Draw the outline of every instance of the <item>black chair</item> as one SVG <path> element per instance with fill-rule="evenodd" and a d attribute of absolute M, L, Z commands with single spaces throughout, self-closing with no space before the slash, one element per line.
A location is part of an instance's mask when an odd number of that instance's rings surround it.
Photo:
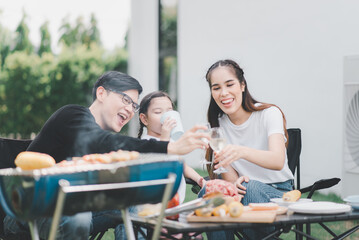
<path fill-rule="evenodd" d="M 4 138 L 0 138 L 0 169 L 7 168 L 16 168 L 14 161 L 16 157 L 20 152 L 25 151 L 32 141 L 29 139 L 25 140 L 21 140 Z M 6 215 L 1 205 L 0 210 L 0 239 L 4 238 L 4 225 L 3 221 Z M 91 240 L 97 239 L 101 239 L 108 229 L 98 229 L 98 231 L 90 236 Z M 31 236 L 22 236 L 21 239 L 31 239 Z M 108 228 L 114 228 L 118 224 L 114 221 L 114 225 Z M 12 239 L 19 239 L 16 237 Z"/>
<path fill-rule="evenodd" d="M 302 192 L 300 193 L 305 193 L 309 192 L 307 198 L 311 198 L 315 191 L 317 190 L 329 188 L 339 183 L 342 179 L 338 178 L 320 179 L 310 186 L 304 188 L 300 188 L 300 157 L 302 145 L 301 136 L 301 129 L 297 128 L 291 128 L 287 129 L 288 135 L 288 144 L 287 149 L 288 165 L 293 174 L 296 178 L 296 187 L 294 187 Z"/>
<path fill-rule="evenodd" d="M 0 138 L 0 167 L 1 169 L 6 168 L 15 168 L 14 160 L 18 154 L 19 153 L 26 150 L 32 140 L 20 140 L 4 138 Z M 4 226 L 3 221 L 6 215 L 1 205 L 0 210 L 0 237 L 5 235 L 4 234 Z"/>

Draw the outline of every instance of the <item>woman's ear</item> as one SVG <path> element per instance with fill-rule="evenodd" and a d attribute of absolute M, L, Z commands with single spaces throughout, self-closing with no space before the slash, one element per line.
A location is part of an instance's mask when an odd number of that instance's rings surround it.
<path fill-rule="evenodd" d="M 246 86 L 243 82 L 241 85 L 241 91 L 244 92 L 245 90 L 245 86 Z"/>
<path fill-rule="evenodd" d="M 144 113 L 140 113 L 139 116 L 141 122 L 146 126 L 148 125 L 147 118 L 145 114 Z"/>

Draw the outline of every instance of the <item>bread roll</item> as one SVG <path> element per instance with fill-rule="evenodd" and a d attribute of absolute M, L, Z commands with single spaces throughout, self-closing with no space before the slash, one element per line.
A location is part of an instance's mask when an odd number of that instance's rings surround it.
<path fill-rule="evenodd" d="M 24 170 L 32 170 L 36 169 L 47 168 L 52 166 L 56 164 L 55 160 L 50 155 L 42 153 L 27 151 L 18 154 L 15 160 L 15 165 L 20 168 Z"/>
<path fill-rule="evenodd" d="M 240 217 L 240 216 L 243 212 L 244 206 L 243 208 L 243 204 L 237 201 L 234 201 L 230 203 L 228 207 L 230 216 L 233 217 Z"/>
<path fill-rule="evenodd" d="M 283 201 L 290 202 L 296 202 L 301 196 L 301 192 L 298 190 L 293 190 L 288 192 L 287 192 L 283 194 Z"/>

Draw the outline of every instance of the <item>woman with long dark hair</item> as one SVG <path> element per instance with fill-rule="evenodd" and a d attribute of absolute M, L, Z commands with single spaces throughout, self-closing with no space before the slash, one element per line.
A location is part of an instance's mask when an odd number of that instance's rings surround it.
<path fill-rule="evenodd" d="M 256 101 L 250 94 L 244 73 L 237 63 L 232 60 L 220 60 L 213 64 L 207 71 L 206 78 L 210 88 L 211 98 L 208 110 L 208 121 L 212 127 L 222 127 L 227 144 L 220 152 L 213 154 L 209 151 L 206 157 L 211 158 L 214 156 L 214 166 L 207 166 L 212 179 L 218 176 L 212 172 L 221 166 L 225 167 L 229 171 L 221 174 L 222 178 L 235 184 L 238 188 L 239 192 L 244 196 L 242 202 L 245 206 L 252 202 L 269 202 L 271 198 L 275 198 L 282 197 L 283 192 L 289 191 L 293 189 L 293 176 L 287 164 L 286 147 L 287 136 L 285 116 L 279 107 L 275 105 Z"/>

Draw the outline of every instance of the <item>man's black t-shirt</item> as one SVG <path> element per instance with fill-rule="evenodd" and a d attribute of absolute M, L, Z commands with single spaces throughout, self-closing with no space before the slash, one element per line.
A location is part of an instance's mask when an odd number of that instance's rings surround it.
<path fill-rule="evenodd" d="M 139 152 L 147 152 L 166 153 L 168 142 L 164 142 L 153 140 L 142 140 L 122 135 L 101 129 L 95 120 L 89 109 L 78 105 L 66 105 L 55 112 L 48 120 L 43 127 L 40 132 L 30 145 L 27 150 L 50 154 L 57 162 L 59 162 L 69 157 L 82 156 L 86 154 L 97 153 L 106 153 L 112 151 L 117 151 L 118 149 L 138 151 Z"/>

